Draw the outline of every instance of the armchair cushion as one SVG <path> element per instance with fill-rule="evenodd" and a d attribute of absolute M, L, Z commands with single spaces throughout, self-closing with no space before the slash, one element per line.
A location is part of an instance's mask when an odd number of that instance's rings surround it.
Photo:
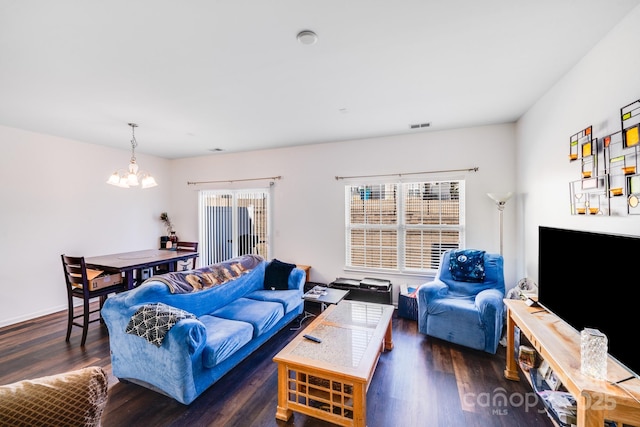
<path fill-rule="evenodd" d="M 455 280 L 469 282 L 480 282 L 484 281 L 485 276 L 484 259 L 485 251 L 469 249 L 465 249 L 452 252 L 449 259 L 450 260 L 449 267 L 451 274 Z"/>

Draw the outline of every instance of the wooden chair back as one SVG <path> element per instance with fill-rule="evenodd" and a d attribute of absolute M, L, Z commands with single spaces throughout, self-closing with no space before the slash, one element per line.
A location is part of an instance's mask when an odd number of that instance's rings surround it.
<path fill-rule="evenodd" d="M 63 254 L 61 257 L 65 279 L 68 301 L 68 321 L 66 339 L 67 343 L 70 339 L 71 330 L 73 326 L 77 326 L 83 329 L 81 345 L 84 346 L 86 339 L 89 324 L 101 320 L 99 313 L 106 298 L 110 294 L 120 292 L 127 290 L 126 285 L 123 280 L 110 286 L 93 290 L 90 289 L 88 276 L 84 257 L 79 257 L 67 256 Z M 83 300 L 82 309 L 82 313 L 76 314 L 76 308 L 74 304 L 74 297 Z M 100 298 L 99 307 L 94 309 L 90 309 L 89 302 L 95 298 Z M 98 317 L 90 318 L 93 313 L 98 313 Z M 75 320 L 82 317 L 82 323 Z"/>
<path fill-rule="evenodd" d="M 197 252 L 198 248 L 198 242 L 194 242 L 178 241 L 176 247 L 177 251 L 186 251 Z M 182 270 L 195 269 L 196 267 L 196 263 L 197 257 L 186 261 L 180 262 L 178 266 L 178 270 Z"/>

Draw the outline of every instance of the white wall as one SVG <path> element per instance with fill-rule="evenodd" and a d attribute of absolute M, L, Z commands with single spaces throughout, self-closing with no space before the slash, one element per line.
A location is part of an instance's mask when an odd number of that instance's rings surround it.
<path fill-rule="evenodd" d="M 344 271 L 344 180 L 335 180 L 337 176 L 407 173 L 478 167 L 478 172 L 466 173 L 466 214 L 467 223 L 466 246 L 499 252 L 498 211 L 493 201 L 486 196 L 487 192 L 515 191 L 515 156 L 514 125 L 507 124 L 437 132 L 429 131 L 415 134 L 242 153 L 221 154 L 173 161 L 171 165 L 173 180 L 171 195 L 173 202 L 171 209 L 172 215 L 180 225 L 177 229 L 180 237 L 186 240 L 197 239 L 197 194 L 200 189 L 229 187 L 225 184 L 188 186 L 186 182 L 228 180 L 282 176 L 281 180 L 274 181 L 274 237 L 272 257 L 295 263 L 311 265 L 311 281 L 328 283 L 338 277 L 363 278 L 365 273 Z M 508 205 L 505 211 L 505 272 L 509 288 L 517 281 L 515 270 L 515 210 Z M 405 283 L 418 284 L 425 281 L 426 277 L 375 276 L 389 279 L 395 284 Z M 233 185 L 257 186 L 266 184 L 250 182 Z"/>
<path fill-rule="evenodd" d="M 344 271 L 343 183 L 334 176 L 417 172 L 421 171 L 478 167 L 480 172 L 467 174 L 467 246 L 499 250 L 497 210 L 485 193 L 495 191 L 518 191 L 505 209 L 505 270 L 508 288 L 523 276 L 537 278 L 537 226 L 543 225 L 640 235 L 640 217 L 571 217 L 569 207 L 569 182 L 579 176 L 578 166 L 567 161 L 569 136 L 592 124 L 596 138 L 619 130 L 619 108 L 640 98 L 640 57 L 635 53 L 640 42 L 640 10 L 639 6 L 535 105 L 515 126 L 509 124 L 352 141 L 170 161 L 138 153 L 138 163 L 155 174 L 161 186 L 147 190 L 124 190 L 103 184 L 114 168 L 126 166 L 130 154 L 125 140 L 122 151 L 0 126 L 0 291 L 0 326 L 67 308 L 60 259 L 62 253 L 90 256 L 153 247 L 164 230 L 158 213 L 168 211 L 181 238 L 197 239 L 197 191 L 207 186 L 187 186 L 186 181 L 233 179 L 283 175 L 274 188 L 275 226 L 274 257 L 312 265 L 312 280 L 327 282 L 338 276 L 360 276 Z M 388 277 L 395 283 L 420 283 L 424 278 Z"/>
<path fill-rule="evenodd" d="M 497 210 L 486 192 L 515 190 L 515 168 L 511 159 L 515 157 L 514 125 L 499 125 L 466 129 L 381 138 L 169 161 L 137 153 L 138 164 L 155 175 L 160 185 L 152 189 L 122 189 L 104 184 L 113 170 L 128 165 L 129 152 L 0 126 L 0 174 L 2 207 L 0 211 L 0 286 L 3 296 L 0 300 L 0 327 L 67 308 L 60 254 L 92 256 L 156 247 L 164 228 L 158 217 L 162 211 L 168 211 L 180 238 L 197 241 L 197 191 L 208 186 L 188 186 L 187 181 L 255 178 L 281 175 L 274 188 L 274 257 L 311 266 L 312 281 L 328 282 L 339 276 L 363 277 L 361 273 L 344 272 L 344 181 L 336 181 L 335 176 L 382 174 L 479 167 L 479 172 L 466 174 L 467 246 L 495 251 L 499 249 Z M 505 210 L 505 249 L 507 284 L 514 285 L 515 210 Z M 420 284 L 426 277 L 388 277 L 394 283 Z M 265 182 L 245 184 L 257 187 Z"/>
<path fill-rule="evenodd" d="M 640 217 L 636 216 L 570 216 L 569 193 L 569 182 L 580 178 L 579 162 L 570 163 L 568 159 L 570 136 L 592 125 L 594 137 L 603 137 L 620 130 L 620 108 L 640 98 L 640 57 L 637 53 L 637 48 L 640 44 L 640 7 L 637 7 L 560 81 L 519 120 L 517 128 L 518 200 L 518 246 L 522 252 L 518 254 L 519 264 L 517 269 L 521 275 L 537 279 L 538 229 L 539 225 L 594 231 L 640 235 Z"/>
<path fill-rule="evenodd" d="M 479 172 L 466 174 L 467 247 L 477 247 L 492 251 L 499 251 L 497 210 L 486 192 L 515 190 L 515 167 L 511 159 L 515 157 L 514 125 L 508 124 L 439 132 L 431 131 L 409 135 L 196 158 L 170 161 L 137 153 L 138 163 L 156 176 L 160 186 L 152 189 L 122 189 L 104 184 L 113 170 L 128 165 L 129 152 L 0 126 L 0 183 L 0 224 L 0 286 L 3 296 L 0 300 L 0 327 L 67 308 L 60 254 L 92 256 L 156 247 L 164 229 L 158 215 L 166 210 L 169 214 L 181 239 L 197 240 L 197 191 L 208 186 L 188 186 L 187 181 L 254 178 L 281 175 L 274 188 L 274 234 L 273 257 L 312 266 L 312 280 L 328 282 L 339 276 L 363 277 L 362 273 L 344 272 L 344 181 L 336 181 L 335 176 L 382 174 L 479 167 Z M 505 251 L 507 284 L 515 284 L 515 210 L 507 208 L 505 215 Z M 424 282 L 425 277 L 388 277 L 395 284 Z M 254 187 L 266 183 L 246 183 Z"/>
<path fill-rule="evenodd" d="M 160 186 L 150 189 L 122 189 L 104 184 L 114 169 L 127 167 L 129 160 L 128 140 L 123 140 L 123 151 L 0 126 L 0 274 L 0 326 L 9 324 L 68 308 L 60 254 L 92 256 L 158 246 L 159 236 L 165 233 L 159 217 L 162 210 L 168 209 L 169 191 L 169 161 L 136 153 L 139 164 L 156 176 Z"/>
<path fill-rule="evenodd" d="M 161 186 L 147 190 L 124 190 L 103 184 L 115 167 L 126 167 L 130 154 L 125 140 L 122 151 L 0 126 L 0 291 L 0 326 L 66 308 L 60 254 L 65 253 L 89 256 L 154 247 L 165 230 L 158 218 L 160 212 L 168 210 L 181 239 L 197 239 L 197 191 L 207 186 L 187 186 L 186 181 L 234 179 L 283 175 L 274 188 L 275 226 L 274 257 L 311 265 L 312 280 L 327 282 L 339 276 L 361 276 L 343 271 L 344 249 L 342 185 L 334 176 L 379 174 L 479 167 L 479 172 L 467 174 L 467 246 L 499 250 L 497 209 L 485 193 L 489 191 L 518 191 L 505 210 L 505 272 L 509 288 L 522 276 L 537 278 L 537 226 L 543 225 L 640 235 L 640 217 L 571 217 L 569 207 L 569 182 L 579 177 L 579 168 L 567 160 L 569 136 L 592 124 L 595 136 L 603 136 L 619 129 L 619 108 L 640 98 L 640 57 L 634 52 L 640 43 L 640 6 L 625 19 L 514 126 L 509 124 L 352 141 L 170 161 L 136 153 L 140 164 L 155 174 Z M 424 278 L 388 277 L 395 283 L 419 284 Z"/>

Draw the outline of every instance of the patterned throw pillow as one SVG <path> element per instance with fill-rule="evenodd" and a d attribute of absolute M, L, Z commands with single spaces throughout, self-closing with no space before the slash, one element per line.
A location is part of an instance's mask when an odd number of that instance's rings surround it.
<path fill-rule="evenodd" d="M 454 279 L 458 281 L 473 282 L 483 282 L 485 278 L 484 259 L 485 251 L 468 249 L 463 250 L 458 250 L 451 252 L 450 257 L 449 269 Z"/>
<path fill-rule="evenodd" d="M 186 319 L 195 319 L 195 315 L 180 309 L 161 303 L 152 303 L 141 306 L 131 318 L 125 330 L 126 333 L 133 334 L 144 338 L 151 343 L 160 348 L 165 336 L 172 327 L 181 320 Z"/>

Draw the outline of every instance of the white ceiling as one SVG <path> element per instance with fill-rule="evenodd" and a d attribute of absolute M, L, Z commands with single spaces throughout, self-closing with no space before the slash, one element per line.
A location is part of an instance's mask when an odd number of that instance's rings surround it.
<path fill-rule="evenodd" d="M 638 4 L 640 0 L 315 0 L 107 0 L 0 0 L 0 125 L 130 150 L 131 130 L 126 123 L 136 122 L 137 151 L 168 158 L 210 155 L 216 147 L 231 152 L 510 122 L 515 121 Z M 317 32 L 318 43 L 304 46 L 296 40 L 297 32 L 307 29 Z M 432 127 L 411 130 L 409 125 L 430 122 Z"/>

